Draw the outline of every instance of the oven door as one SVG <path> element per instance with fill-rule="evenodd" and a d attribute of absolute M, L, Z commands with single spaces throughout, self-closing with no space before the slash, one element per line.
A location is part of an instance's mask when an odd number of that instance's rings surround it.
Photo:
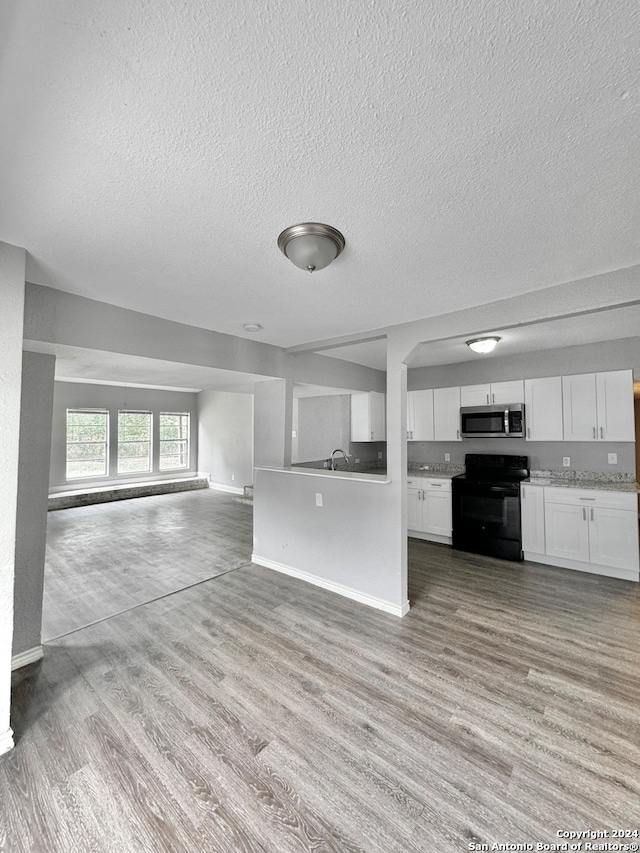
<path fill-rule="evenodd" d="M 452 507 L 453 523 L 452 544 L 455 549 L 515 560 L 522 560 L 521 537 L 521 523 L 519 489 L 519 483 L 500 483 L 478 482 L 453 479 L 452 484 Z"/>

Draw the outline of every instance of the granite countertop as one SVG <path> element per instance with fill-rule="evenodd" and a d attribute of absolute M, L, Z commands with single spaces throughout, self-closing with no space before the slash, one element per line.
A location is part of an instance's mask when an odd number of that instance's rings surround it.
<path fill-rule="evenodd" d="M 438 479 L 446 479 L 450 480 L 454 476 L 463 472 L 448 472 L 425 470 L 408 470 L 408 478 Z"/>
<path fill-rule="evenodd" d="M 528 479 L 522 482 L 533 485 L 577 489 L 585 489 L 636 493 L 640 493 L 640 486 L 637 482 L 625 481 L 594 480 L 571 478 L 543 477 L 532 476 Z"/>

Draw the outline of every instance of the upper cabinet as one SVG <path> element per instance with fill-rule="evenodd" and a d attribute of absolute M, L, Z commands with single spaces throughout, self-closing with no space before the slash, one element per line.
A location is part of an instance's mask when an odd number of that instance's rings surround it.
<path fill-rule="evenodd" d="M 461 401 L 460 387 L 452 387 L 448 388 L 438 388 L 433 390 L 434 400 L 434 441 L 452 441 L 461 440 L 460 431 L 460 411 Z"/>
<path fill-rule="evenodd" d="M 364 392 L 351 394 L 351 441 L 355 442 L 386 441 L 385 415 L 386 395 L 378 392 Z"/>
<path fill-rule="evenodd" d="M 479 384 L 479 385 L 462 386 L 460 390 L 461 396 L 460 406 L 464 407 L 471 406 L 498 405 L 512 403 L 524 403 L 524 383 L 521 379 L 503 382 Z"/>
<path fill-rule="evenodd" d="M 526 439 L 534 441 L 563 441 L 563 420 L 562 381 L 561 377 L 547 377 L 538 379 L 529 379 L 524 381 L 525 393 L 525 411 Z"/>
<path fill-rule="evenodd" d="M 591 441 L 630 442 L 635 440 L 633 393 L 633 377 L 631 369 L 599 373 L 582 374 L 562 377 L 564 432 L 564 441 Z"/>
<path fill-rule="evenodd" d="M 407 439 L 417 441 L 434 441 L 434 398 L 432 389 L 407 391 Z"/>

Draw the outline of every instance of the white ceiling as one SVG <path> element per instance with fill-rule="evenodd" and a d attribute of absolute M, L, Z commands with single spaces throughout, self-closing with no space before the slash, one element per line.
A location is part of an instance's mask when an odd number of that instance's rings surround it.
<path fill-rule="evenodd" d="M 538 0 L 475 4 L 460 0 L 350 0 L 286 0 L 262 4 L 249 0 L 132 3 L 127 0 L 8 0 L 0 5 L 0 239 L 27 248 L 29 280 L 134 309 L 245 337 L 243 322 L 261 322 L 260 340 L 284 346 L 322 340 L 473 306 L 640 263 L 640 159 L 638 155 L 640 22 L 637 1 Z M 328 268 L 311 276 L 297 269 L 277 250 L 276 239 L 283 227 L 308 219 L 331 223 L 346 235 L 346 251 Z"/>

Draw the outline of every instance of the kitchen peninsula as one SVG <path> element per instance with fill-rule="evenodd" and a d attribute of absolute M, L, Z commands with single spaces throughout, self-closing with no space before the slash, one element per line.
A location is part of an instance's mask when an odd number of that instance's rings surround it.
<path fill-rule="evenodd" d="M 254 482 L 254 540 L 252 562 L 298 578 L 395 615 L 405 615 L 409 607 L 394 552 L 397 503 L 393 498 L 390 478 L 385 474 L 369 474 L 360 472 L 292 467 L 256 467 Z"/>

